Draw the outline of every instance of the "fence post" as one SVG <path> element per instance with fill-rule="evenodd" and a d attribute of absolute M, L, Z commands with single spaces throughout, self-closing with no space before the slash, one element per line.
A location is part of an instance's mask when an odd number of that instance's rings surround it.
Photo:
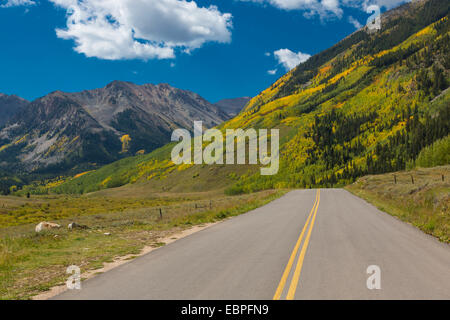
<path fill-rule="evenodd" d="M 442 182 L 444 182 L 445 178 L 443 174 L 442 177 Z"/>
<path fill-rule="evenodd" d="M 397 184 L 397 179 L 395 173 L 394 176 L 394 183 Z"/>
<path fill-rule="evenodd" d="M 412 174 L 411 177 L 412 184 L 414 184 L 414 179 Z"/>
<path fill-rule="evenodd" d="M 162 209 L 160 208 L 159 208 L 160 217 L 161 221 L 163 217 Z"/>

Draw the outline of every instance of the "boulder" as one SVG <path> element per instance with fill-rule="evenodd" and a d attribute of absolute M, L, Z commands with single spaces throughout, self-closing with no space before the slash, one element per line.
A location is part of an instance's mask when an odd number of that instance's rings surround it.
<path fill-rule="evenodd" d="M 36 226 L 35 231 L 39 233 L 45 230 L 49 230 L 54 229 L 61 228 L 61 226 L 57 224 L 48 222 L 41 222 Z"/>
<path fill-rule="evenodd" d="M 80 229 L 88 229 L 88 227 L 84 225 L 77 224 L 76 222 L 73 222 L 69 224 L 68 227 L 69 230 Z"/>

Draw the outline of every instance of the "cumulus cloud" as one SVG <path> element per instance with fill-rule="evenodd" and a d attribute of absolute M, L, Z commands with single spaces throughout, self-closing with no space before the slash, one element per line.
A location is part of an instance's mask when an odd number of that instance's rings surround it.
<path fill-rule="evenodd" d="M 239 0 L 245 2 L 251 2 L 263 4 L 268 4 L 283 10 L 297 10 L 304 11 L 306 16 L 312 16 L 318 14 L 323 18 L 332 17 L 336 17 L 341 18 L 343 15 L 343 8 L 348 7 L 359 8 L 364 11 L 365 11 L 367 7 L 374 4 L 387 9 L 390 9 L 404 3 L 412 0 Z"/>
<path fill-rule="evenodd" d="M 1 8 L 5 8 L 21 6 L 31 6 L 36 4 L 36 2 L 32 0 L 7 0 L 6 3 L 0 4 L 0 5 Z"/>
<path fill-rule="evenodd" d="M 232 14 L 226 13 L 221 13 L 216 6 L 199 7 L 195 1 L 177 0 L 49 0 L 57 6 L 67 10 L 67 28 L 55 30 L 60 39 L 75 40 L 75 51 L 84 54 L 88 57 L 95 57 L 108 60 L 131 59 L 163 59 L 174 58 L 177 49 L 189 52 L 200 47 L 207 42 L 231 43 Z"/>
<path fill-rule="evenodd" d="M 287 71 L 291 70 L 301 63 L 305 62 L 306 61 L 311 57 L 311 55 L 304 53 L 300 52 L 296 53 L 288 49 L 281 49 L 274 52 L 274 55 L 278 62 L 278 63 L 283 65 Z"/>
<path fill-rule="evenodd" d="M 322 17 L 332 15 L 341 16 L 343 11 L 340 7 L 339 0 L 239 0 L 246 2 L 252 2 L 264 4 L 269 4 L 277 8 L 284 10 L 301 10 L 306 11 L 306 15 L 313 15 L 318 14 Z"/>
<path fill-rule="evenodd" d="M 275 70 L 269 70 L 266 72 L 270 75 L 275 75 L 277 73 L 278 69 L 273 69 Z"/>
<path fill-rule="evenodd" d="M 407 2 L 411 2 L 411 0 L 363 0 L 365 1 L 360 1 L 358 2 L 362 2 L 362 7 L 363 5 L 364 10 L 371 5 L 377 5 L 381 7 L 383 7 L 387 9 L 391 9 L 400 5 Z"/>

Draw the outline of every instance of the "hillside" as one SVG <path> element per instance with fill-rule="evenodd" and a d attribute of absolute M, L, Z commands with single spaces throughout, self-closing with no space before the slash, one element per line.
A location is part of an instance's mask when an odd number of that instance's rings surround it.
<path fill-rule="evenodd" d="M 0 162 L 5 170 L 16 172 L 31 172 L 36 171 L 62 173 L 75 167 L 75 171 L 92 168 L 138 153 L 147 153 L 169 142 L 172 131 L 176 128 L 187 128 L 192 130 L 193 120 L 202 120 L 207 127 L 215 126 L 227 119 L 228 115 L 195 93 L 174 88 L 166 84 L 154 85 L 148 84 L 140 86 L 129 82 L 114 81 L 104 88 L 74 93 L 54 92 L 42 98 L 35 100 L 9 120 L 8 124 L 0 132 Z"/>
<path fill-rule="evenodd" d="M 7 95 L 0 93 L 0 128 L 6 124 L 11 118 L 25 107 L 29 102 L 26 100 L 14 95 Z"/>
<path fill-rule="evenodd" d="M 152 154 L 126 159 L 80 177 L 34 185 L 35 192 L 86 192 L 133 183 L 145 183 L 156 190 L 196 190 L 228 187 L 227 193 L 250 192 L 268 188 L 341 186 L 354 182 L 358 177 L 368 174 L 390 172 L 405 169 L 408 162 L 415 160 L 421 150 L 449 134 L 450 121 L 449 72 L 450 67 L 449 40 L 450 25 L 448 17 L 450 4 L 444 1 L 430 0 L 408 3 L 383 15 L 381 32 L 370 33 L 365 29 L 359 30 L 329 49 L 313 57 L 288 73 L 248 103 L 244 111 L 219 127 L 222 131 L 229 128 L 279 128 L 281 136 L 280 171 L 276 176 L 259 176 L 258 166 L 175 166 L 170 160 L 170 144 Z"/>

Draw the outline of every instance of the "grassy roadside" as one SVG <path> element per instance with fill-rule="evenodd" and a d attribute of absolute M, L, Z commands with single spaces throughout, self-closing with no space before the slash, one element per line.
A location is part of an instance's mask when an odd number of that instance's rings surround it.
<path fill-rule="evenodd" d="M 253 194 L 231 197 L 220 196 L 216 195 L 213 199 L 200 197 L 196 195 L 182 201 L 166 201 L 155 206 L 145 207 L 150 204 L 143 201 L 143 207 L 136 206 L 129 210 L 118 210 L 111 212 L 109 207 L 102 213 L 75 215 L 77 222 L 90 227 L 86 230 L 69 231 L 66 227 L 73 217 L 64 216 L 59 220 L 51 220 L 64 226 L 63 228 L 38 234 L 33 231 L 34 223 L 0 228 L 0 299 L 29 299 L 35 295 L 48 290 L 53 286 L 63 284 L 68 276 L 65 272 L 68 266 L 77 265 L 84 272 L 101 268 L 105 262 L 112 262 L 116 257 L 140 253 L 145 246 L 158 247 L 165 244 L 157 242 L 159 239 L 196 225 L 215 222 L 247 212 L 270 202 L 286 193 L 284 190 L 271 190 Z M 27 206 L 46 207 L 47 199 L 40 199 Z M 159 207 L 162 207 L 163 217 L 160 220 Z M 1 199 L 11 204 L 15 199 Z M 56 198 L 50 204 L 54 204 L 62 198 Z M 83 203 L 83 199 L 78 199 L 78 203 Z M 101 201 L 98 205 L 103 206 Z"/>
<path fill-rule="evenodd" d="M 421 168 L 410 171 L 363 177 L 353 184 L 345 188 L 356 195 L 366 200 L 379 208 L 379 209 L 397 217 L 403 221 L 413 225 L 425 232 L 438 238 L 440 241 L 450 243 L 450 166 L 442 166 L 433 168 L 423 169 Z M 441 179 L 444 175 L 444 181 Z"/>

